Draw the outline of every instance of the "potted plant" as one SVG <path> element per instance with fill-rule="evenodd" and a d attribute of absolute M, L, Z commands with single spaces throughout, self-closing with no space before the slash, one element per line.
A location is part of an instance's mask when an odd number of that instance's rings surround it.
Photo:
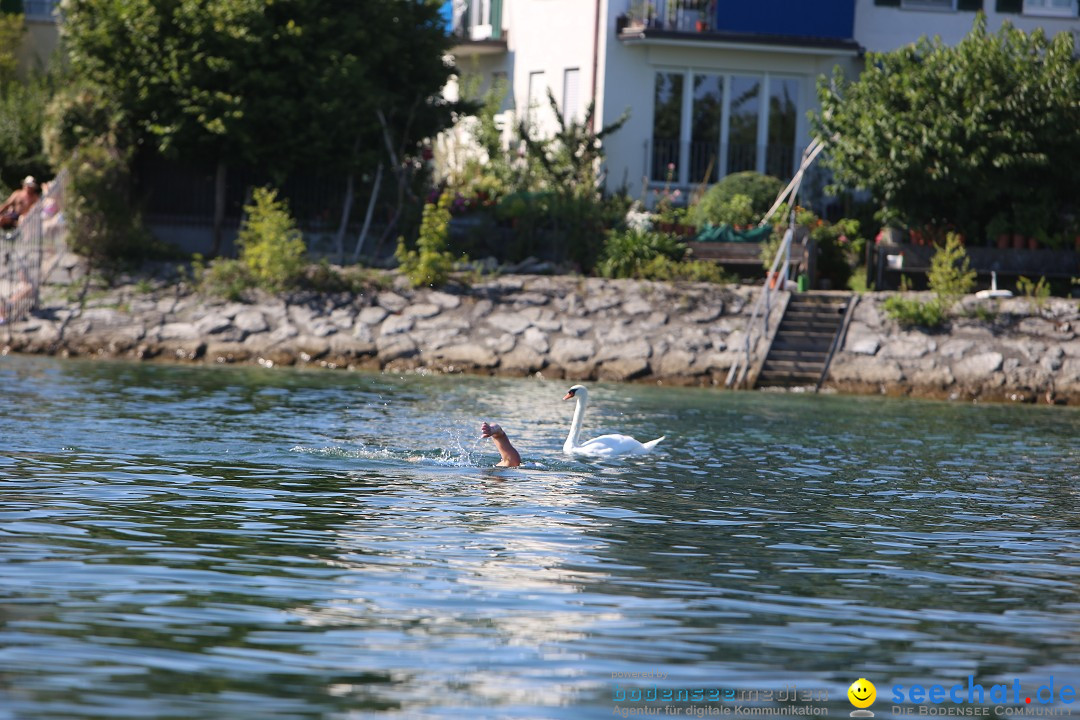
<path fill-rule="evenodd" d="M 1011 241 L 1010 230 L 1008 221 L 1004 215 L 997 215 L 988 223 L 987 230 L 988 236 L 991 241 L 995 242 L 998 249 L 1007 249 Z"/>

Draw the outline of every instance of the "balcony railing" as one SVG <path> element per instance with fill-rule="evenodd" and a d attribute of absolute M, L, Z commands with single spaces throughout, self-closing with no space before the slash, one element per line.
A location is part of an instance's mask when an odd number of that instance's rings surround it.
<path fill-rule="evenodd" d="M 629 27 L 691 32 L 702 31 L 711 27 L 716 11 L 716 0 L 659 0 L 659 2 L 641 2 L 637 0 L 631 2 L 627 16 L 629 20 Z"/>
<path fill-rule="evenodd" d="M 848 44 L 853 42 L 855 0 L 834 0 L 829 3 L 809 3 L 804 0 L 758 0 L 748 3 L 720 3 L 716 0 L 627 0 L 626 11 L 620 20 L 616 31 L 630 33 L 650 30 L 683 33 L 713 33 L 758 36 L 776 36 Z"/>

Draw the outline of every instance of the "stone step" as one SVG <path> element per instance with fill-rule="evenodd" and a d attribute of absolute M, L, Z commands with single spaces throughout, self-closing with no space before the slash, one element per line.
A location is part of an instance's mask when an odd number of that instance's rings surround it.
<path fill-rule="evenodd" d="M 819 352 L 794 349 L 782 349 L 776 350 L 775 344 L 768 357 L 767 364 L 771 363 L 788 362 L 799 364 L 819 364 L 823 367 L 828 353 L 828 349 Z"/>
<path fill-rule="evenodd" d="M 819 375 L 817 374 L 796 373 L 775 371 L 762 371 L 759 375 L 757 379 L 756 385 L 760 387 L 766 386 L 777 387 L 784 387 L 816 385 Z"/>
<path fill-rule="evenodd" d="M 787 373 L 799 373 L 812 374 L 815 378 L 820 375 L 824 368 L 824 359 L 817 361 L 789 360 L 773 360 L 770 355 L 763 367 L 763 371 L 775 371 Z"/>

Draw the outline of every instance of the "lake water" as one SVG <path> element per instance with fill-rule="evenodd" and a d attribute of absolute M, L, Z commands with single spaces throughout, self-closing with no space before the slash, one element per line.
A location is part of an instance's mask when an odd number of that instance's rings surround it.
<path fill-rule="evenodd" d="M 892 686 L 1009 683 L 1018 680 L 1029 697 L 1041 684 L 1080 685 L 1080 412 L 1067 408 L 946 404 L 876 398 L 745 393 L 594 383 L 584 436 L 623 431 L 644 440 L 666 434 L 660 453 L 624 463 L 590 464 L 561 456 L 573 404 L 560 401 L 569 382 L 150 365 L 7 357 L 0 367 L 0 718 L 355 718 L 367 716 L 605 718 L 620 710 L 658 710 L 648 693 L 743 693 L 756 708 L 792 708 L 781 692 L 813 690 L 822 713 L 848 716 L 847 686 L 861 676 L 878 685 L 877 717 L 890 717 Z M 476 440 L 481 420 L 501 422 L 527 461 L 523 468 L 496 471 L 493 445 Z"/>

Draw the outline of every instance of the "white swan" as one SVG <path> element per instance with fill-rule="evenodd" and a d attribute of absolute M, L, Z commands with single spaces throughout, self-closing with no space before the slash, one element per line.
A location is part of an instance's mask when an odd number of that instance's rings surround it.
<path fill-rule="evenodd" d="M 643 444 L 630 436 L 619 434 L 603 435 L 583 443 L 578 442 L 582 427 L 584 413 L 588 400 L 588 391 L 583 385 L 575 385 L 569 389 L 563 400 L 576 399 L 576 405 L 571 427 L 563 448 L 564 454 L 606 458 L 624 455 L 635 455 L 646 454 L 652 451 L 654 447 L 667 436 L 661 437 Z"/>

